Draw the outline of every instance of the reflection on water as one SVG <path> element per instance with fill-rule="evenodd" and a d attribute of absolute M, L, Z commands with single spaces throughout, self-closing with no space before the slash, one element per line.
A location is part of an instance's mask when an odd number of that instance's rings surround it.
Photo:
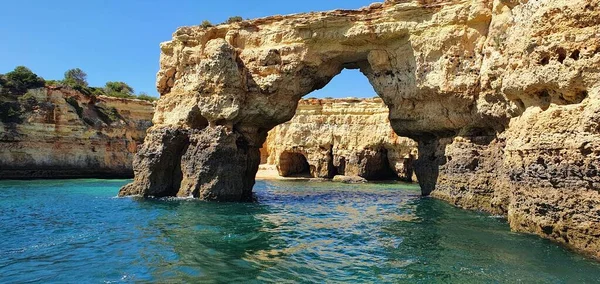
<path fill-rule="evenodd" d="M 26 281 L 53 282 L 149 281 L 164 282 L 242 282 L 282 281 L 317 282 L 448 282 L 469 283 L 492 282 L 593 282 L 600 278 L 600 265 L 534 236 L 511 233 L 504 220 L 486 215 L 457 209 L 437 200 L 419 197 L 419 190 L 415 185 L 395 184 L 348 185 L 331 183 L 294 182 L 258 182 L 255 189 L 258 202 L 248 204 L 203 202 L 192 200 L 150 200 L 114 198 L 122 181 L 79 180 L 79 181 L 0 182 L 0 233 L 4 239 L 0 251 L 0 282 L 22 282 Z"/>

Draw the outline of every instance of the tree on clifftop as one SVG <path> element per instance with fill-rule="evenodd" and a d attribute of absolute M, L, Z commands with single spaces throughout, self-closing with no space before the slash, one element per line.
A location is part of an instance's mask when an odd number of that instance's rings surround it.
<path fill-rule="evenodd" d="M 34 73 L 28 68 L 24 66 L 17 66 L 14 70 L 5 74 L 2 85 L 2 89 L 7 90 L 10 94 L 15 95 L 21 95 L 26 93 L 28 89 L 39 88 L 44 87 L 45 83 L 44 79 L 38 76 Z"/>
<path fill-rule="evenodd" d="M 115 97 L 126 98 L 135 98 L 134 91 L 132 87 L 127 84 L 123 82 L 107 82 L 105 85 L 105 91 L 107 95 Z"/>
<path fill-rule="evenodd" d="M 73 68 L 75 69 L 70 69 L 65 72 L 64 74 L 64 78 L 63 82 L 67 85 L 72 87 L 76 86 L 87 87 L 88 85 L 87 79 L 87 75 L 84 71 L 79 68 Z"/>

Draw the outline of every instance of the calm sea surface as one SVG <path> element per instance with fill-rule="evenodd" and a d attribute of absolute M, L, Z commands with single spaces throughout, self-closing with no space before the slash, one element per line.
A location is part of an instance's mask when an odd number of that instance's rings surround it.
<path fill-rule="evenodd" d="M 257 182 L 255 189 L 258 202 L 249 204 L 211 203 L 192 200 L 146 200 L 114 197 L 126 180 L 54 180 L 50 181 L 0 181 L 0 283 L 40 282 L 81 283 L 146 282 L 234 282 L 241 283 L 264 282 L 288 282 L 501 283 L 592 283 L 600 281 L 600 264 L 573 253 L 548 241 L 534 236 L 512 233 L 504 219 L 454 208 L 438 200 L 419 197 L 419 189 L 416 185 L 394 184 L 350 185 L 314 182 Z"/>

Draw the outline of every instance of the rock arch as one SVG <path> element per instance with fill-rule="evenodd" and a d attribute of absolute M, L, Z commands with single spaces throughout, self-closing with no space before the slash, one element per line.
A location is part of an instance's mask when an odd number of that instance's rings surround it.
<path fill-rule="evenodd" d="M 157 82 L 161 98 L 157 103 L 154 124 L 134 161 L 135 180 L 121 190 L 120 195 L 166 196 L 192 196 L 209 200 L 249 200 L 260 160 L 259 150 L 271 128 L 292 118 L 299 99 L 312 91 L 323 87 L 344 68 L 357 68 L 366 76 L 390 110 L 389 119 L 396 134 L 417 140 L 420 156 L 413 166 L 424 195 L 432 194 L 460 206 L 508 215 L 512 229 L 537 233 L 600 257 L 600 221 L 596 214 L 600 209 L 600 159 L 596 158 L 600 150 L 600 70 L 594 66 L 600 66 L 600 43 L 597 36 L 600 14 L 598 0 L 498 1 L 471 0 L 457 1 L 390 0 L 359 10 L 277 16 L 207 28 L 186 27 L 176 30 L 171 41 L 161 44 L 161 59 Z M 561 12 L 569 9 L 569 18 Z"/>
<path fill-rule="evenodd" d="M 171 138 L 162 136 L 165 128 L 178 129 L 189 137 L 190 143 L 182 153 L 182 169 L 223 174 L 218 168 L 227 168 L 232 179 L 245 179 L 237 185 L 223 182 L 222 176 L 200 176 L 192 171 L 183 175 L 179 196 L 191 194 L 197 197 L 195 187 L 205 187 L 208 195 L 220 200 L 240 199 L 249 196 L 253 182 L 252 178 L 260 159 L 259 150 L 269 129 L 292 118 L 299 99 L 313 91 L 323 87 L 345 68 L 360 69 L 390 108 L 390 120 L 393 128 L 398 134 L 412 138 L 419 142 L 426 158 L 417 163 L 416 170 L 425 196 L 433 190 L 436 177 L 430 170 L 437 168 L 438 156 L 430 145 L 439 138 L 455 135 L 460 129 L 474 122 L 479 114 L 472 112 L 480 82 L 472 69 L 480 65 L 482 58 L 477 49 L 485 42 L 485 29 L 490 19 L 486 9 L 472 8 L 472 13 L 481 14 L 474 19 L 449 17 L 436 20 L 461 26 L 464 31 L 456 35 L 449 35 L 424 23 L 434 26 L 431 18 L 443 16 L 444 7 L 432 7 L 418 3 L 402 4 L 376 5 L 361 11 L 337 11 L 317 14 L 267 18 L 231 25 L 222 25 L 208 29 L 197 27 L 180 28 L 174 35 L 174 39 L 161 45 L 161 70 L 158 75 L 158 88 L 161 95 L 150 136 L 160 135 L 159 141 Z M 147 194 L 157 187 L 147 182 L 156 155 L 146 158 L 147 151 L 141 151 L 136 162 L 139 173 L 134 183 L 123 190 L 122 194 Z M 462 61 L 463 68 L 432 64 L 447 55 Z M 183 161 L 194 151 L 194 144 L 204 148 L 202 153 L 197 152 L 205 162 L 194 161 L 193 165 L 184 165 Z M 228 158 L 211 157 L 222 148 L 232 152 Z M 425 40 L 434 37 L 441 38 L 437 46 L 431 46 Z M 428 74 L 454 79 L 442 82 L 434 80 Z M 195 127 L 197 121 L 209 121 L 201 127 Z M 185 189 L 188 183 L 194 184 L 193 190 Z M 214 152 L 205 151 L 214 148 Z"/>

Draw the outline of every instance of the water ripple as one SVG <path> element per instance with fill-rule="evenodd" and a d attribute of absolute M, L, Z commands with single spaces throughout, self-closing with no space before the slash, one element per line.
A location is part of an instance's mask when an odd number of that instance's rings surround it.
<path fill-rule="evenodd" d="M 246 283 L 269 282 L 389 282 L 446 283 L 513 282 L 538 283 L 593 282 L 600 278 L 600 265 L 534 236 L 511 233 L 504 219 L 457 209 L 437 200 L 419 197 L 418 189 L 415 185 L 393 184 L 348 185 L 327 183 L 293 182 L 258 182 L 255 188 L 257 202 L 248 204 L 213 203 L 184 199 L 145 200 L 134 198 L 114 198 L 118 190 L 126 181 L 77 180 L 73 181 L 0 182 L 0 233 L 2 240 L 0 251 L 0 283 L 54 282 L 69 283 L 92 282 L 116 283 L 129 282 L 241 282 Z"/>

